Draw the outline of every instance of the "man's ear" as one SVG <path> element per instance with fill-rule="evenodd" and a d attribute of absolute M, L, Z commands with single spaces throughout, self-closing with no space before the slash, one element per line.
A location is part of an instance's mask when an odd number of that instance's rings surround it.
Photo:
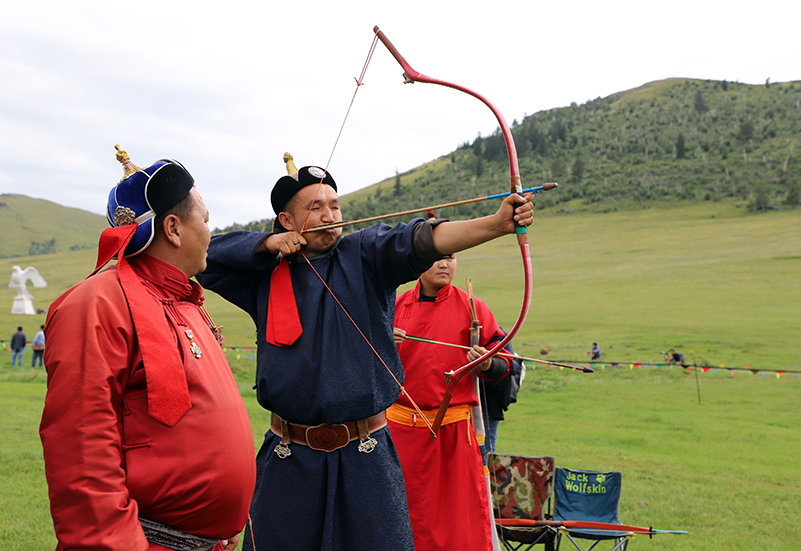
<path fill-rule="evenodd" d="M 292 217 L 286 212 L 280 212 L 278 215 L 278 220 L 282 227 L 289 231 L 294 231 L 295 229 Z"/>
<path fill-rule="evenodd" d="M 162 234 L 165 240 L 177 248 L 181 247 L 182 226 L 181 228 L 182 221 L 176 214 L 168 214 L 164 219 L 162 223 Z"/>

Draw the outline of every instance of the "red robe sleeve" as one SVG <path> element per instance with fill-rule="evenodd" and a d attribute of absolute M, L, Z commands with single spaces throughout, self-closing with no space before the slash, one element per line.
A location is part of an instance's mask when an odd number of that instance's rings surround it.
<path fill-rule="evenodd" d="M 136 502 L 129 499 L 123 462 L 121 430 L 121 398 L 133 362 L 139 363 L 132 322 L 115 272 L 103 272 L 64 294 L 51 308 L 45 331 L 48 345 L 44 354 L 48 372 L 48 388 L 40 429 L 49 489 L 52 515 L 60 549 L 127 550 L 146 550 L 148 545 L 137 518 L 138 510 Z"/>

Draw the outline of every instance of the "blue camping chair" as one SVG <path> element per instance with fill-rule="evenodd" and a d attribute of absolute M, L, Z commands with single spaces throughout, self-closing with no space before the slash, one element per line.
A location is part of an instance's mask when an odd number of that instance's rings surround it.
<path fill-rule="evenodd" d="M 554 481 L 554 502 L 553 519 L 556 523 L 565 522 L 568 526 L 560 526 L 551 528 L 556 531 L 556 550 L 560 549 L 563 538 L 568 540 L 580 551 L 588 551 L 605 541 L 611 541 L 613 545 L 611 551 L 625 550 L 630 539 L 634 537 L 633 533 L 614 529 L 613 525 L 606 529 L 570 526 L 574 520 L 594 523 L 621 524 L 618 519 L 619 502 L 621 490 L 621 472 L 602 472 L 586 470 L 574 470 L 556 467 Z M 578 540 L 588 540 L 592 542 L 588 547 L 584 548 Z"/>

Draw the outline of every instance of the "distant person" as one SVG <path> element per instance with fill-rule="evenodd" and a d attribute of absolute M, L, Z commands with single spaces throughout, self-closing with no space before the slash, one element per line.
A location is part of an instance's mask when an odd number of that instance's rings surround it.
<path fill-rule="evenodd" d="M 431 442 L 429 429 L 403 393 L 387 411 L 391 433 L 400 458 L 408 499 L 415 551 L 433 551 L 441 549 L 480 550 L 491 549 L 492 514 L 489 508 L 483 460 L 472 419 L 472 408 L 478 404 L 473 377 L 465 377 L 456 388 L 436 440 Z M 433 421 L 446 390 L 445 373 L 480 357 L 505 335 L 484 301 L 473 297 L 480 328 L 479 342 L 467 351 L 455 347 L 435 346 L 406 338 L 406 334 L 464 346 L 471 344 L 471 306 L 467 293 L 451 284 L 457 265 L 456 255 L 447 255 L 420 276 L 416 287 L 398 296 L 395 302 L 394 334 L 405 375 L 404 386 L 428 418 Z M 511 361 L 505 357 L 496 356 L 482 361 L 475 373 L 490 380 L 506 379 Z"/>
<path fill-rule="evenodd" d="M 22 366 L 24 351 L 27 340 L 25 333 L 23 333 L 23 327 L 19 326 L 18 325 L 16 334 L 15 332 L 11 339 L 12 357 L 12 361 L 11 365 L 13 366 L 18 357 L 18 366 Z"/>
<path fill-rule="evenodd" d="M 665 359 L 669 361 L 670 364 L 674 364 L 681 365 L 683 368 L 686 364 L 685 363 L 684 354 L 677 352 L 671 348 L 665 355 Z"/>
<path fill-rule="evenodd" d="M 601 357 L 601 350 L 597 342 L 594 342 L 592 347 L 590 351 L 587 352 L 588 355 L 591 355 L 591 360 L 599 360 Z"/>
<path fill-rule="evenodd" d="M 123 150 L 117 156 L 125 166 L 125 177 L 109 193 L 107 216 L 112 226 L 100 235 L 96 272 L 62 294 L 49 309 L 46 327 L 47 392 L 40 429 L 51 510 L 59 550 L 133 550 L 202 549 L 210 551 L 234 551 L 248 517 L 248 508 L 255 481 L 255 457 L 251 426 L 240 392 L 216 337 L 216 328 L 203 307 L 202 287 L 190 279 L 206 267 L 206 252 L 210 237 L 207 210 L 191 176 L 178 161 L 161 160 L 144 169 L 134 166 Z M 115 255 L 118 263 L 100 270 Z"/>
<path fill-rule="evenodd" d="M 44 325 L 40 325 L 40 330 L 36 333 L 32 342 L 32 349 L 33 353 L 32 362 L 32 367 L 35 369 L 37 357 L 39 360 L 39 367 L 43 367 L 43 356 L 45 348 L 45 344 Z"/>

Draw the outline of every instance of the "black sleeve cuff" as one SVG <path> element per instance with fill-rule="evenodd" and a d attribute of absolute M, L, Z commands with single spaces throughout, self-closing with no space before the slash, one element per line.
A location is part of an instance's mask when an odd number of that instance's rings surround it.
<path fill-rule="evenodd" d="M 482 377 L 491 380 L 495 380 L 503 378 L 507 374 L 508 368 L 508 363 L 503 359 L 494 356 L 491 360 L 491 365 L 489 369 L 481 373 Z"/>
<path fill-rule="evenodd" d="M 414 229 L 413 240 L 414 251 L 419 257 L 427 262 L 435 262 L 443 258 L 443 255 L 438 251 L 434 245 L 433 234 L 433 229 L 441 223 L 448 221 L 448 219 L 442 219 L 438 220 L 428 220 L 418 224 Z"/>

